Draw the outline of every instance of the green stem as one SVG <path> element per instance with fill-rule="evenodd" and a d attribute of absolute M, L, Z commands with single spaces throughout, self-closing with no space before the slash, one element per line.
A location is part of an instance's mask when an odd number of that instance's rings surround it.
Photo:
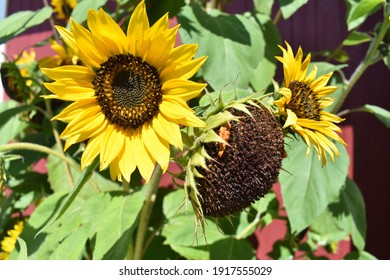
<path fill-rule="evenodd" d="M 144 203 L 143 207 L 140 214 L 138 228 L 135 243 L 134 254 L 133 259 L 138 260 L 142 259 L 144 251 L 144 242 L 151 215 L 155 200 L 162 174 L 161 166 L 157 165 L 153 175 L 149 182 L 143 187 L 147 188 L 147 194 Z"/>
<path fill-rule="evenodd" d="M 7 152 L 15 150 L 29 150 L 43 153 L 55 156 L 63 160 L 77 170 L 81 168 L 71 160 L 61 153 L 60 153 L 45 146 L 40 145 L 38 144 L 22 142 L 17 142 L 19 143 L 10 143 L 5 145 L 1 145 L 0 148 L 0 153 L 5 152 Z"/>
<path fill-rule="evenodd" d="M 388 19 L 389 15 L 389 11 L 387 11 L 387 7 L 385 4 L 384 9 L 384 20 L 382 24 L 381 23 L 381 28 L 377 36 L 373 40 L 370 45 L 364 58 L 361 62 L 357 67 L 354 72 L 346 83 L 346 86 L 341 94 L 337 99 L 333 108 L 333 113 L 337 113 L 340 109 L 348 95 L 351 91 L 354 86 L 365 71 L 369 66 L 378 61 L 377 57 L 378 51 L 380 44 L 385 36 L 390 24 L 390 20 Z"/>

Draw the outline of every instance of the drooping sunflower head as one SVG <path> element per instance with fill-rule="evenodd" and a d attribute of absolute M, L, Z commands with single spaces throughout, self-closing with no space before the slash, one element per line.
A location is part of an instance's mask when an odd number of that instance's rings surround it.
<path fill-rule="evenodd" d="M 243 210 L 262 197 L 269 191 L 279 174 L 284 153 L 284 142 L 282 128 L 277 120 L 270 110 L 262 105 L 253 103 L 244 105 L 237 102 L 238 107 L 234 105 L 206 119 L 206 123 L 214 126 L 205 128 L 205 134 L 200 137 L 202 143 L 193 151 L 188 165 L 186 185 L 189 199 L 191 201 L 198 219 L 202 222 L 203 216 L 221 217 L 228 216 Z M 224 123 L 224 119 L 229 120 Z"/>
<path fill-rule="evenodd" d="M 70 16 L 73 10 L 76 6 L 77 4 L 77 0 L 52 0 L 51 3 L 51 4 L 53 7 L 54 12 L 57 13 L 57 19 L 69 19 Z"/>
<path fill-rule="evenodd" d="M 82 168 L 90 164 L 100 154 L 100 170 L 109 166 L 112 179 L 129 181 L 133 172 L 137 167 L 145 181 L 149 180 L 156 162 L 166 171 L 170 156 L 170 144 L 181 149 L 183 145 L 180 130 L 180 125 L 203 127 L 205 123 L 195 116 L 192 109 L 187 105 L 186 101 L 199 95 L 206 85 L 187 80 L 203 65 L 206 57 L 192 59 L 198 49 L 196 44 L 175 47 L 175 43 L 178 26 L 170 28 L 167 13 L 152 26 L 149 24 L 143 0 L 135 9 L 130 19 L 126 35 L 119 25 L 102 10 L 96 11 L 90 10 L 87 17 L 88 30 L 70 19 L 70 31 L 62 27 L 56 27 L 64 41 L 73 53 L 82 61 L 84 66 L 70 65 L 49 69 L 42 69 L 45 74 L 56 82 L 44 84 L 53 94 L 44 97 L 53 98 L 74 102 L 54 118 L 69 123 L 61 135 L 66 140 L 65 149 L 74 144 L 89 139 L 81 159 Z"/>
<path fill-rule="evenodd" d="M 303 58 L 303 50 L 299 48 L 295 57 L 290 45 L 286 42 L 287 49 L 280 46 L 283 53 L 282 57 L 275 57 L 283 64 L 284 76 L 284 85 L 279 90 L 280 98 L 275 102 L 282 120 L 284 124 L 283 128 L 289 128 L 294 132 L 298 133 L 304 140 L 308 147 L 307 154 L 309 154 L 312 143 L 318 154 L 324 166 L 327 161 L 327 153 L 334 161 L 334 155 L 338 156 L 338 150 L 336 146 L 330 139 L 337 141 L 344 144 L 346 144 L 338 134 L 342 130 L 334 123 L 340 123 L 343 119 L 331 113 L 323 110 L 333 103 L 333 98 L 329 97 L 338 87 L 327 85 L 333 73 L 330 73 L 317 77 L 317 68 L 315 64 L 309 74 L 308 71 L 311 57 L 310 54 Z"/>

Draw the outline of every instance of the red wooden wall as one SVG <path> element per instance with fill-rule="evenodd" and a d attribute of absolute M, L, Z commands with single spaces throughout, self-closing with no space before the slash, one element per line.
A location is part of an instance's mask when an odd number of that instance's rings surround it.
<path fill-rule="evenodd" d="M 389 167 L 387 163 L 390 157 L 390 130 L 369 114 L 363 113 L 357 113 L 347 116 L 346 125 L 353 129 L 353 150 L 351 155 L 355 180 L 363 193 L 366 204 L 368 226 L 366 250 L 381 259 L 390 259 L 390 243 L 387 238 L 390 234 L 390 226 L 387 215 L 390 211 L 390 185 L 387 180 Z M 291 18 L 287 20 L 280 19 L 278 26 L 283 40 L 287 40 L 296 50 L 300 44 L 306 52 L 313 52 L 337 47 L 347 34 L 345 19 L 346 8 L 343 0 L 310 0 L 308 4 L 304 6 Z M 367 103 L 381 106 L 390 111 L 390 94 L 387 81 L 390 77 L 390 72 L 382 63 L 378 64 L 368 69 L 352 91 L 345 104 L 345 108 L 355 108 Z M 24 48 L 33 44 L 39 40 L 47 38 L 51 28 L 46 24 L 32 29 L 25 34 L 7 44 L 7 53 L 10 55 L 18 53 Z M 42 5 L 42 1 L 38 0 L 27 1 L 23 0 L 11 0 L 8 9 L 8 14 L 21 10 L 36 9 Z M 351 58 L 346 73 L 348 77 L 364 55 L 368 45 L 348 48 Z M 232 4 L 227 7 L 230 12 L 243 12 L 252 8 L 252 0 L 234 0 Z M 363 26 L 362 30 L 371 30 L 376 21 L 382 17 L 379 13 L 371 17 Z M 46 53 L 48 48 L 39 51 L 39 53 Z M 274 8 L 274 14 L 278 8 L 276 4 Z M 282 80 L 282 75 L 277 80 Z"/>

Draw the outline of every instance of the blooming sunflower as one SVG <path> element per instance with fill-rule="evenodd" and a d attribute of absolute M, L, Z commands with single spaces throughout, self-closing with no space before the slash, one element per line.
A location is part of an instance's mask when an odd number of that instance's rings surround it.
<path fill-rule="evenodd" d="M 338 88 L 335 86 L 326 86 L 333 73 L 329 73 L 316 78 L 317 72 L 317 68 L 315 64 L 312 70 L 307 75 L 311 57 L 309 53 L 303 61 L 303 52 L 300 47 L 295 57 L 291 47 L 286 41 L 287 49 L 279 46 L 283 53 L 282 57 L 275 57 L 283 64 L 284 76 L 284 86 L 279 89 L 280 99 L 274 102 L 278 108 L 280 114 L 285 121 L 283 128 L 289 127 L 300 135 L 304 140 L 307 145 L 307 156 L 310 152 L 311 143 L 318 152 L 319 159 L 322 159 L 322 165 L 325 165 L 327 161 L 327 152 L 333 161 L 335 155 L 338 156 L 338 150 L 336 146 L 330 139 L 335 140 L 345 145 L 343 139 L 336 133 L 342 130 L 335 124 L 345 120 L 323 109 L 333 104 L 333 98 L 328 97 Z"/>
<path fill-rule="evenodd" d="M 81 169 L 91 164 L 96 157 L 100 155 L 100 170 L 110 166 L 110 178 L 129 181 L 133 171 L 137 168 L 144 179 L 148 181 L 157 162 L 164 171 L 168 168 L 170 153 L 170 144 L 181 149 L 183 145 L 179 125 L 203 127 L 205 123 L 196 117 L 186 101 L 198 95 L 207 86 L 189 80 L 203 64 L 207 57 L 192 59 L 197 50 L 197 44 L 188 44 L 174 47 L 178 26 L 170 28 L 167 13 L 150 28 L 143 0 L 135 9 L 130 19 L 126 36 L 120 27 L 101 9 L 97 11 L 90 10 L 87 19 L 89 31 L 71 19 L 71 31 L 57 25 L 57 30 L 73 53 L 80 58 L 85 66 L 69 65 L 48 69 L 42 69 L 45 74 L 56 82 L 44 84 L 53 94 L 44 97 L 53 98 L 74 102 L 53 118 L 69 123 L 60 137 L 66 139 L 65 150 L 73 144 L 89 139 L 81 159 Z"/>
<path fill-rule="evenodd" d="M 51 3 L 54 9 L 53 9 L 56 14 L 57 12 L 57 18 L 60 19 L 67 19 L 69 18 L 71 13 L 76 6 L 77 5 L 77 1 L 75 0 L 52 0 Z"/>
<path fill-rule="evenodd" d="M 23 230 L 24 226 L 24 225 L 23 221 L 19 221 L 14 227 L 13 229 L 7 231 L 8 236 L 4 237 L 4 238 L 1 242 L 1 246 L 2 252 L 0 252 L 0 260 L 7 260 L 9 256 L 10 253 L 14 250 L 17 239 Z"/>

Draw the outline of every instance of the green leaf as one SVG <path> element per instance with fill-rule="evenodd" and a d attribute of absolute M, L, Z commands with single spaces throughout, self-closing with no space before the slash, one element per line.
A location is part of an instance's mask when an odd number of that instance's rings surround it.
<path fill-rule="evenodd" d="M 362 195 L 359 189 L 355 183 L 348 178 L 343 189 L 342 189 L 339 197 L 337 201 L 329 205 L 329 210 L 336 219 L 337 221 L 337 225 L 351 234 L 353 243 L 359 251 L 363 251 L 365 246 L 366 229 L 367 227 L 366 223 L 365 206 L 364 200 Z"/>
<path fill-rule="evenodd" d="M 349 159 L 348 155 L 344 146 L 338 143 L 336 145 L 339 151 L 339 157 L 335 159 L 335 163 L 328 159 L 326 166 L 322 167 L 316 151 L 312 146 L 310 154 L 306 157 L 306 151 L 307 147 L 302 139 L 296 140 L 287 138 L 285 147 L 288 156 L 283 161 L 282 166 L 285 172 L 281 172 L 279 178 L 282 188 L 282 193 L 283 199 L 291 226 L 291 233 L 297 234 L 313 223 L 316 218 L 326 209 L 327 205 L 337 197 L 344 183 L 348 173 Z"/>
<path fill-rule="evenodd" d="M 167 219 L 167 223 L 163 226 L 162 234 L 166 239 L 166 244 L 173 245 L 177 245 L 183 247 L 191 247 L 198 248 L 214 242 L 224 237 L 223 236 L 216 225 L 212 220 L 206 219 L 205 230 L 205 234 L 203 237 L 200 226 L 195 227 L 194 218 L 195 217 L 192 208 L 188 205 L 183 205 L 185 195 L 184 191 L 180 189 L 172 192 L 165 197 L 163 203 L 163 210 L 164 214 Z"/>
<path fill-rule="evenodd" d="M 357 31 L 353 31 L 353 32 L 349 34 L 347 38 L 344 40 L 342 44 L 345 46 L 351 46 L 360 44 L 371 41 L 371 37 L 366 33 Z"/>
<path fill-rule="evenodd" d="M 54 192 L 68 192 L 72 190 L 72 186 L 71 186 L 65 170 L 65 162 L 61 159 L 52 155 L 49 155 L 47 161 L 48 177 L 51 187 Z M 105 178 L 97 172 L 93 172 L 91 179 L 86 182 L 85 185 L 80 192 L 79 195 L 86 198 L 100 191 L 110 191 L 119 190 L 119 185 L 111 180 Z M 69 166 L 70 172 L 74 182 L 78 178 L 82 175 L 81 168 L 74 168 L 73 166 Z M 57 146 L 52 149 L 59 150 Z M 71 157 L 67 155 L 67 157 L 71 159 Z M 74 165 L 78 165 L 76 161 Z"/>
<path fill-rule="evenodd" d="M 20 106 L 16 101 L 10 100 L 9 101 L 1 102 L 0 105 L 0 145 L 6 144 L 11 140 L 15 139 L 24 129 L 28 127 L 28 123 L 24 122 L 20 120 L 19 114 L 32 108 L 29 106 Z"/>
<path fill-rule="evenodd" d="M 210 246 L 210 259 L 215 260 L 251 260 L 255 259 L 255 251 L 253 247 L 247 240 L 243 239 L 238 240 L 232 237 L 228 237 L 217 241 Z"/>
<path fill-rule="evenodd" d="M 144 193 L 140 191 L 132 194 L 120 193 L 101 193 L 92 197 L 86 201 L 82 213 L 84 222 L 91 225 L 91 234 L 96 234 L 96 239 L 93 254 L 93 259 L 104 259 L 105 255 L 126 232 L 127 241 L 129 241 L 133 231 L 136 226 L 136 221 L 144 201 Z M 128 242 L 125 251 L 127 252 Z"/>
<path fill-rule="evenodd" d="M 12 39 L 16 36 L 22 33 L 28 29 L 34 26 L 41 24 L 51 16 L 53 11 L 51 7 L 45 7 L 41 9 L 36 11 L 21 11 L 13 14 L 4 19 L 0 20 L 0 44 L 6 43 L 8 41 Z"/>
<path fill-rule="evenodd" d="M 71 18 L 77 22 L 81 24 L 82 23 L 87 19 L 88 11 L 89 9 L 96 10 L 97 10 L 101 7 L 106 4 L 108 0 L 83 0 L 78 3 L 73 11 L 72 10 Z"/>
<path fill-rule="evenodd" d="M 179 22 L 181 23 L 180 35 L 183 43 L 195 43 L 200 45 L 196 56 L 208 55 L 208 58 L 202 68 L 204 78 L 214 90 L 241 88 L 245 89 L 249 87 L 250 80 L 260 61 L 264 55 L 264 41 L 262 31 L 249 19 L 241 15 L 231 15 L 212 10 L 208 13 L 202 8 L 197 5 L 192 6 L 185 6 L 178 15 Z"/>
<path fill-rule="evenodd" d="M 71 205 L 78 195 L 84 186 L 89 180 L 94 172 L 94 170 L 98 164 L 99 162 L 99 158 L 97 157 L 93 163 L 85 168 L 83 172 L 79 178 L 71 192 L 69 193 L 64 202 L 60 207 L 53 217 L 38 233 L 38 234 L 44 231 L 61 217 Z"/>
<path fill-rule="evenodd" d="M 281 38 L 279 32 L 277 28 L 272 22 L 271 17 L 260 14 L 256 14 L 255 17 L 250 18 L 255 21 L 261 30 L 264 35 L 265 50 L 264 55 L 261 59 L 251 79 L 251 84 L 256 91 L 261 91 L 271 84 L 273 78 L 275 74 L 277 63 L 275 56 L 280 54 L 280 50 L 278 46 L 281 42 Z"/>
<path fill-rule="evenodd" d="M 351 30 L 357 27 L 363 23 L 367 18 L 370 15 L 379 9 L 384 1 L 385 0 L 359 0 L 361 1 L 353 0 L 346 0 L 347 4 L 347 22 L 348 30 Z"/>
<path fill-rule="evenodd" d="M 293 15 L 297 10 L 308 2 L 308 0 L 279 0 L 279 3 L 284 20 L 285 19 L 286 19 Z"/>
<path fill-rule="evenodd" d="M 360 110 L 371 113 L 372 114 L 379 120 L 388 128 L 390 128 L 390 111 L 375 105 L 366 104 L 358 109 L 356 110 Z"/>
<path fill-rule="evenodd" d="M 274 3 L 274 0 L 253 0 L 254 8 L 255 11 L 262 14 L 269 16 L 271 16 L 272 11 L 272 7 Z"/>
<path fill-rule="evenodd" d="M 206 260 L 210 259 L 210 255 L 209 248 L 210 247 L 206 246 L 192 247 L 182 246 L 174 244 L 170 244 L 170 246 L 175 252 L 189 260 Z"/>

